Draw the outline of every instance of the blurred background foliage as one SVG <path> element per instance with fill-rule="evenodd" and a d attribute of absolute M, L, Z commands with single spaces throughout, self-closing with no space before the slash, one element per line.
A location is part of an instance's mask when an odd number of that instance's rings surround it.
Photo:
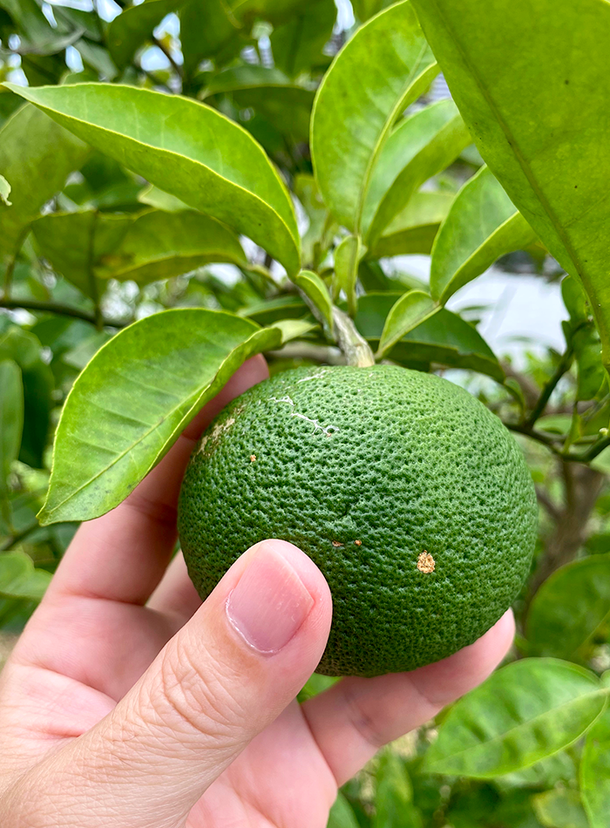
<path fill-rule="evenodd" d="M 534 237 L 507 244 L 490 241 L 491 231 L 478 242 L 480 255 L 452 266 L 466 281 L 491 266 L 562 285 L 565 349 L 542 348 L 533 335 L 516 356 L 493 352 L 477 330 L 484 307 L 463 307 L 461 313 L 444 310 L 413 328 L 387 351 L 386 358 L 401 365 L 443 373 L 478 395 L 514 431 L 527 456 L 540 502 L 540 533 L 530 578 L 515 606 L 519 634 L 491 698 L 480 691 L 386 749 L 341 792 L 328 823 L 334 828 L 577 828 L 610 824 L 600 821 L 610 767 L 610 717 L 602 713 L 610 659 L 610 463 L 607 446 L 610 399 L 598 336 L 582 291 Z M 54 427 L 74 380 L 98 349 L 129 323 L 166 308 L 193 306 L 229 310 L 266 326 L 282 320 L 304 320 L 303 332 L 280 350 L 266 353 L 272 373 L 297 365 L 342 361 L 281 266 L 251 241 L 230 236 L 212 253 L 207 219 L 96 150 L 90 149 L 7 89 L 0 90 L 0 562 L 0 623 L 3 659 L 33 610 L 77 527 L 70 522 L 41 527 L 36 520 L 48 483 Z M 335 3 L 331 0 L 147 0 L 141 4 L 108 0 L 0 0 L 0 79 L 31 86 L 103 81 L 150 88 L 201 100 L 243 126 L 266 150 L 295 196 L 306 266 L 316 271 L 344 308 L 352 296 L 337 277 L 343 233 L 321 199 L 313 173 L 308 134 L 315 91 L 334 57 L 362 23 L 390 4 L 377 0 Z M 425 275 L 411 273 L 408 256 L 428 256 L 459 191 L 481 170 L 482 159 L 467 137 L 441 135 L 437 124 L 412 152 L 411 199 L 362 256 L 357 270 L 355 323 L 375 349 L 388 313 L 399 297 L 427 287 Z M 467 744 L 460 730 L 469 716 L 503 749 L 452 760 L 451 740 Z M 441 78 L 432 83 L 405 115 L 422 119 L 444 107 L 443 126 L 456 117 Z M 317 693 L 332 680 L 313 676 L 302 695 Z M 497 191 L 481 206 L 498 207 Z M 443 145 L 429 162 L 434 141 Z"/>

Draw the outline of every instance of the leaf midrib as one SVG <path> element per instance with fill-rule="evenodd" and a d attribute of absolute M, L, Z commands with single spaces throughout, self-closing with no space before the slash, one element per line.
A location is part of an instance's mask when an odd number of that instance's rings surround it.
<path fill-rule="evenodd" d="M 581 700 L 594 698 L 597 696 L 608 696 L 609 690 L 605 688 L 599 688 L 593 692 L 580 695 L 546 711 L 511 728 L 485 741 L 464 748 L 440 759 L 435 760 L 430 763 L 431 766 L 448 760 L 452 760 L 464 754 L 506 739 L 508 735 L 528 726 L 545 717 Z"/>
<path fill-rule="evenodd" d="M 136 440 L 131 443 L 126 449 L 118 454 L 113 461 L 109 463 L 96 474 L 91 477 L 79 487 L 73 491 L 47 513 L 50 515 L 58 511 L 67 502 L 74 498 L 84 489 L 91 484 L 115 465 L 136 446 L 140 444 L 161 425 L 158 422 L 154 424 Z M 255 335 L 259 333 L 259 330 L 254 330 L 252 334 L 233 348 L 222 361 L 217 370 L 208 384 L 204 388 L 194 392 L 187 397 L 180 403 L 170 409 L 163 421 L 164 422 L 183 406 L 188 404 L 212 385 L 227 360 L 236 349 L 250 340 Z M 68 398 L 76 386 L 76 382 L 69 393 Z M 107 346 L 113 340 L 109 340 L 103 348 Z M 190 406 L 184 415 L 187 416 Z"/>
<path fill-rule="evenodd" d="M 581 274 L 583 270 L 578 257 L 569 238 L 565 233 L 563 227 L 539 185 L 524 157 L 519 145 L 500 112 L 493 99 L 488 93 L 462 45 L 453 30 L 448 23 L 436 0 L 428 0 L 435 8 L 446 29 L 451 35 L 456 46 L 465 64 L 469 70 L 478 88 L 493 114 L 496 118 L 510 145 L 522 171 L 535 194 L 550 219 L 554 229 L 565 248 L 583 283 L 586 281 Z"/>

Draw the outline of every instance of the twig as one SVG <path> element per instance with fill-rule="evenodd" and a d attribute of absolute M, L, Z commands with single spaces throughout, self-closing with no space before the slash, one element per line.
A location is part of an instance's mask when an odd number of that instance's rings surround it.
<path fill-rule="evenodd" d="M 153 43 L 159 48 L 166 57 L 170 63 L 170 64 L 179 76 L 181 78 L 183 78 L 183 67 L 178 64 L 175 60 L 170 51 L 165 45 L 162 41 L 153 34 L 152 39 Z"/>
<path fill-rule="evenodd" d="M 375 359 L 372 351 L 368 343 L 357 330 L 352 319 L 337 307 L 333 305 L 332 309 L 335 335 L 338 346 L 345 355 L 347 364 L 351 366 L 362 367 L 372 367 L 375 363 Z"/>
<path fill-rule="evenodd" d="M 96 319 L 94 315 L 66 305 L 30 300 L 17 300 L 0 298 L 0 308 L 13 309 L 23 309 L 44 312 L 48 312 L 80 319 L 96 326 Z M 110 319 L 103 319 L 103 326 L 122 328 L 127 326 L 128 322 Z"/>
<path fill-rule="evenodd" d="M 559 381 L 569 368 L 571 364 L 573 356 L 573 346 L 570 344 L 561 358 L 554 373 L 544 387 L 536 404 L 530 415 L 525 421 L 524 425 L 529 428 L 532 427 L 544 411 L 551 395 L 555 389 Z"/>
<path fill-rule="evenodd" d="M 547 493 L 541 487 L 536 487 L 536 493 L 538 501 L 545 509 L 551 518 L 556 522 L 560 519 L 560 511 L 551 500 Z"/>

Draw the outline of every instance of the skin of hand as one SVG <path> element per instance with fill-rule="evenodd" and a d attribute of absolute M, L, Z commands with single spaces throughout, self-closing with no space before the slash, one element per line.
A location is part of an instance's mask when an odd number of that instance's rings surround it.
<path fill-rule="evenodd" d="M 447 659 L 412 672 L 368 679 L 347 678 L 300 706 L 294 698 L 316 666 L 324 649 L 333 611 L 330 593 L 323 575 L 305 554 L 287 542 L 268 539 L 245 551 L 202 605 L 179 554 L 170 562 L 176 539 L 176 503 L 183 471 L 200 433 L 226 403 L 269 375 L 262 356 L 250 359 L 192 422 L 162 461 L 120 506 L 104 516 L 81 525 L 39 607 L 33 615 L 0 676 L 0 824 L 5 828 L 297 828 L 324 828 L 338 787 L 355 774 L 381 746 L 414 728 L 486 678 L 505 655 L 515 631 L 510 611 L 476 643 Z"/>

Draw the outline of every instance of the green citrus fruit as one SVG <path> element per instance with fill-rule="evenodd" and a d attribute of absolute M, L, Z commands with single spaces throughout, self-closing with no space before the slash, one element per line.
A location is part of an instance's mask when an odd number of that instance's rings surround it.
<path fill-rule="evenodd" d="M 190 461 L 182 486 L 179 505 L 179 533 L 189 573 L 201 597 L 205 598 L 244 549 L 265 538 L 282 538 L 295 544 L 309 555 L 325 575 L 333 595 L 333 619 L 329 642 L 317 671 L 330 675 L 373 675 L 407 670 L 444 658 L 480 637 L 512 603 L 528 573 L 536 534 L 537 511 L 534 487 L 520 448 L 498 418 L 465 390 L 437 376 L 393 366 L 376 366 L 371 368 L 331 367 L 296 369 L 278 374 L 235 399 L 210 425 Z"/>

